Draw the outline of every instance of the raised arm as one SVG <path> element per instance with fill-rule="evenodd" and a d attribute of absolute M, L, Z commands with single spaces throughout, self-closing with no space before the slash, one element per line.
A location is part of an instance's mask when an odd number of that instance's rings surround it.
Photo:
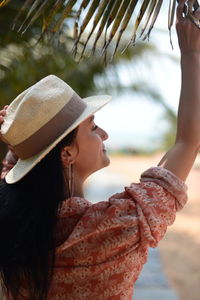
<path fill-rule="evenodd" d="M 192 22 L 189 18 L 183 15 L 185 0 L 180 0 L 177 10 L 177 32 L 181 54 L 181 66 L 182 78 L 181 89 L 178 113 L 178 119 L 176 139 L 175 145 L 167 152 L 158 165 L 163 167 L 171 171 L 181 179 L 185 181 L 191 169 L 200 148 L 200 30 Z M 200 19 L 200 8 L 193 15 L 198 19 Z M 187 1 L 191 4 L 195 1 Z"/>

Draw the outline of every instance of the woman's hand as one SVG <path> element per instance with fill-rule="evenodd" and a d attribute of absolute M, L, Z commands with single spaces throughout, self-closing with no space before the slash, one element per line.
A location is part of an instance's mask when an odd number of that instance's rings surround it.
<path fill-rule="evenodd" d="M 8 172 L 13 168 L 17 161 L 18 160 L 18 156 L 14 153 L 12 147 L 8 145 L 9 150 L 6 155 L 2 163 L 3 167 L 0 173 L 0 179 L 4 179 Z M 4 117 L 6 116 L 6 112 L 8 108 L 8 105 L 7 105 L 1 110 L 0 111 L 0 127 L 4 121 Z"/>
<path fill-rule="evenodd" d="M 1 110 L 0 111 L 0 127 L 1 125 L 4 121 L 4 118 L 6 114 L 6 111 L 8 107 L 8 105 L 4 106 L 5 107 Z"/>
<path fill-rule="evenodd" d="M 194 20 L 196 24 L 200 24 L 199 19 L 200 21 L 200 8 L 199 8 L 195 11 L 193 11 L 193 5 L 195 1 L 196 0 L 180 0 L 177 9 L 177 21 L 176 26 L 178 38 L 181 54 L 184 55 L 195 54 L 200 55 L 200 28 L 196 27 L 198 26 L 194 24 Z M 187 8 L 188 12 L 185 16 L 185 8 L 187 4 L 188 10 Z"/>

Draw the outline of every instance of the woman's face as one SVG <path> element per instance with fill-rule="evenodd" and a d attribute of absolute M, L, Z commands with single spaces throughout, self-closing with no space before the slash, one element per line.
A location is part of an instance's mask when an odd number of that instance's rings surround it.
<path fill-rule="evenodd" d="M 108 138 L 108 134 L 101 128 L 96 125 L 94 121 L 94 114 L 84 121 L 79 125 L 78 130 L 75 141 L 75 145 L 77 146 L 78 150 L 76 158 L 74 163 L 74 167 L 77 173 L 80 176 L 85 179 L 90 175 L 96 171 L 109 165 L 110 161 L 106 153 L 105 147 L 103 143 Z"/>

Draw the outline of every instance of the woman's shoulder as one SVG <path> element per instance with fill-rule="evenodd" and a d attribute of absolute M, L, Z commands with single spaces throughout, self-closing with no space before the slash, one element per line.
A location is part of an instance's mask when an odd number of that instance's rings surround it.
<path fill-rule="evenodd" d="M 80 197 L 75 196 L 77 197 L 72 197 L 68 198 L 63 201 L 59 210 L 59 216 L 62 217 L 70 216 L 76 214 L 81 214 L 93 204 L 84 198 Z"/>

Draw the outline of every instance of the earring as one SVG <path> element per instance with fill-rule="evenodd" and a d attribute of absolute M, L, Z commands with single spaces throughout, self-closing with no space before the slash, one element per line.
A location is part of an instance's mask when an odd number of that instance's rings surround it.
<path fill-rule="evenodd" d="M 68 170 L 68 178 L 67 183 L 68 185 L 69 197 L 73 197 L 74 191 L 74 177 L 73 168 L 73 164 L 69 164 L 69 167 L 67 168 Z"/>

